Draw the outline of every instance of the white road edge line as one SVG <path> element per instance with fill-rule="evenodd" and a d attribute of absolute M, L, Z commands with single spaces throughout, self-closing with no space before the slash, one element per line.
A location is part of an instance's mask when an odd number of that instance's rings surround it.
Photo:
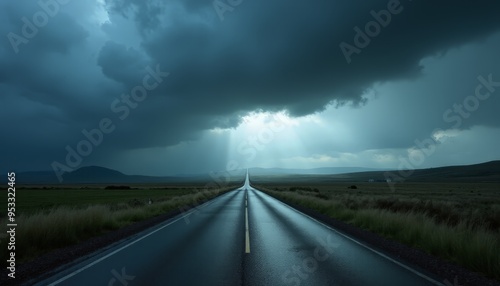
<path fill-rule="evenodd" d="M 421 277 L 434 284 L 434 285 L 445 286 L 444 284 L 422 273 L 421 273 L 414 269 L 378 251 L 349 236 L 346 235 L 333 228 L 314 218 L 276 199 L 259 190 L 252 187 L 252 189 L 256 190 L 273 199 L 274 199 L 283 205 L 289 208 L 298 213 L 303 215 L 316 222 L 333 231 L 342 236 L 375 253 L 381 256 L 416 275 Z"/>
<path fill-rule="evenodd" d="M 155 230 L 137 239 L 102 257 L 67 275 L 47 285 L 51 286 L 56 285 L 76 275 L 106 259 L 111 256 L 132 245 L 161 230 L 182 219 L 189 215 L 197 209 L 194 208 L 184 215 Z M 203 204 L 199 208 L 205 207 L 208 203 L 212 201 L 212 200 Z"/>

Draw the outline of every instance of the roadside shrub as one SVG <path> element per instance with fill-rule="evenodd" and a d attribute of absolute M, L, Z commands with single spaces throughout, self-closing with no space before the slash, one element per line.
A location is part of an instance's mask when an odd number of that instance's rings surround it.
<path fill-rule="evenodd" d="M 108 190 L 129 190 L 132 188 L 129 186 L 121 185 L 115 186 L 117 185 L 109 185 L 111 186 L 106 186 L 105 189 Z"/>

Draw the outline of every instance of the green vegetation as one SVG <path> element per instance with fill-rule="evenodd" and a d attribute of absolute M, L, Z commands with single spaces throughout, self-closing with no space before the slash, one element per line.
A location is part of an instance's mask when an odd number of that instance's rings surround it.
<path fill-rule="evenodd" d="M 98 204 L 114 205 L 128 202 L 134 200 L 146 201 L 150 198 L 154 201 L 164 201 L 176 196 L 191 194 L 196 192 L 195 187 L 166 187 L 148 188 L 140 187 L 128 189 L 109 189 L 113 186 L 101 187 L 92 187 L 88 186 L 78 188 L 74 187 L 64 188 L 40 187 L 41 188 L 17 188 L 16 193 L 16 215 L 41 212 L 42 211 L 50 211 L 55 207 L 68 206 L 66 207 L 83 208 Z M 6 212 L 7 204 L 2 204 L 0 214 L 0 218 L 5 216 Z"/>
<path fill-rule="evenodd" d="M 464 183 L 460 184 L 440 183 L 436 184 L 426 183 L 415 183 L 397 184 L 397 192 L 390 191 L 386 183 L 368 183 L 356 184 L 357 188 L 352 188 L 351 184 L 339 184 L 324 186 L 287 186 L 269 185 L 258 188 L 269 194 L 289 202 L 315 210 L 321 213 L 419 249 L 495 279 L 500 280 L 500 189 L 498 184 L 482 184 Z"/>
<path fill-rule="evenodd" d="M 16 230 L 16 262 L 27 261 L 51 250 L 75 244 L 108 231 L 115 230 L 133 223 L 160 215 L 174 210 L 184 210 L 189 206 L 197 205 L 235 188 L 231 187 L 220 189 L 207 189 L 200 191 L 195 188 L 181 187 L 168 187 L 170 188 L 136 189 L 83 188 L 77 189 L 17 189 L 16 196 L 16 222 L 18 226 Z M 4 208 L 0 220 L 0 257 L 2 266 L 6 265 L 7 255 L 6 226 L 7 222 L 6 211 Z M 149 199 L 153 201 L 149 205 Z"/>

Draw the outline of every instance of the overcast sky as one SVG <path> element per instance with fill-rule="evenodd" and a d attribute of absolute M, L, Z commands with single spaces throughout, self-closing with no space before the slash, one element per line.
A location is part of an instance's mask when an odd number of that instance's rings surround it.
<path fill-rule="evenodd" d="M 500 159 L 500 1 L 422 1 L 242 0 L 155 0 L 71 0 L 12 1 L 0 0 L 0 130 L 0 171 L 55 170 L 60 173 L 89 165 L 105 166 L 130 174 L 166 175 L 252 167 L 302 168 L 355 166 L 377 168 L 428 167 L 476 163 Z"/>

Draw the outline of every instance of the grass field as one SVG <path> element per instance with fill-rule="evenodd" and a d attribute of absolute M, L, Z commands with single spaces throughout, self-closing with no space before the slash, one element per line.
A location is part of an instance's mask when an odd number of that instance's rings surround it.
<path fill-rule="evenodd" d="M 43 187 L 35 188 L 31 187 L 25 188 L 17 188 L 16 195 L 16 214 L 22 214 L 37 213 L 44 210 L 51 210 L 55 207 L 60 207 L 64 206 L 71 207 L 80 208 L 92 205 L 103 204 L 111 206 L 130 202 L 136 200 L 147 202 L 150 198 L 154 201 L 164 201 L 176 196 L 186 195 L 195 193 L 197 189 L 202 189 L 202 186 L 182 186 L 154 187 L 140 186 L 129 189 L 105 189 L 105 186 L 98 187 L 90 186 L 78 187 L 72 186 L 55 188 L 47 187 Z M 7 204 L 3 204 L 0 214 L 0 218 L 5 217 Z"/>
<path fill-rule="evenodd" d="M 51 250 L 75 244 L 90 238 L 128 225 L 133 223 L 176 210 L 183 211 L 189 206 L 196 206 L 218 195 L 231 190 L 238 186 L 227 187 L 219 189 L 205 189 L 201 186 L 140 187 L 129 189 L 106 189 L 102 187 L 90 187 L 41 188 L 16 188 L 16 222 L 18 226 L 16 230 L 16 261 L 20 263 L 30 260 Z M 6 234 L 7 215 L 5 202 L 0 214 L 0 253 L 1 265 L 5 267 L 8 256 Z"/>
<path fill-rule="evenodd" d="M 500 185 L 492 183 L 401 183 L 396 185 L 396 191 L 392 192 L 386 183 L 337 183 L 326 185 L 317 185 L 306 183 L 292 186 L 283 184 L 274 184 L 258 185 L 257 187 L 276 197 L 314 210 L 340 220 L 419 249 L 500 281 Z"/>

